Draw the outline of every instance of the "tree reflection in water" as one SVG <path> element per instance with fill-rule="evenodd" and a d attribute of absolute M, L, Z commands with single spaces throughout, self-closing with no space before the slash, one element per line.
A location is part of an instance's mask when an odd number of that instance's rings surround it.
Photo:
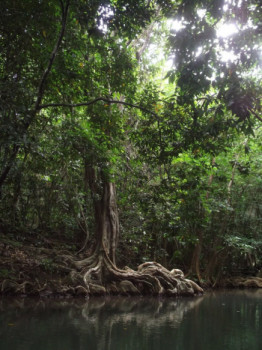
<path fill-rule="evenodd" d="M 84 322 L 81 318 L 71 314 L 75 321 L 76 326 L 80 329 L 86 329 L 88 325 L 90 335 L 97 339 L 97 349 L 99 350 L 121 348 L 121 346 L 129 344 L 132 348 L 139 345 L 142 339 L 145 346 L 156 335 L 161 336 L 161 329 L 167 328 L 178 328 L 184 317 L 187 312 L 192 309 L 198 307 L 204 297 L 196 297 L 191 299 L 168 299 L 144 298 L 140 299 L 132 298 L 119 298 L 104 300 L 93 300 L 89 303 L 86 303 L 84 307 L 81 311 L 82 316 L 86 322 Z"/>
<path fill-rule="evenodd" d="M 95 349 L 99 350 L 122 349 L 125 345 L 129 350 L 142 345 L 147 348 L 156 335 L 161 338 L 161 331 L 166 327 L 177 328 L 182 321 L 186 313 L 190 310 L 199 306 L 204 297 L 200 297 L 178 299 L 140 298 L 118 298 L 93 298 L 89 300 L 57 300 L 1 299 L 0 304 L 0 350 L 18 349 L 15 344 L 19 344 L 19 350 L 28 350 L 37 346 L 37 350 L 66 349 L 72 350 L 77 349 L 86 350 Z M 40 340 L 44 345 L 39 344 Z"/>
<path fill-rule="evenodd" d="M 252 350 L 262 349 L 262 290 L 244 290 L 207 293 L 202 297 L 176 299 L 170 298 L 165 299 L 153 298 L 93 298 L 89 300 L 78 299 L 70 300 L 54 300 L 4 299 L 0 300 L 0 350 L 126 350 L 158 350 L 163 348 L 167 350 L 193 350 L 197 349 L 206 350 L 232 350 L 247 349 Z"/>

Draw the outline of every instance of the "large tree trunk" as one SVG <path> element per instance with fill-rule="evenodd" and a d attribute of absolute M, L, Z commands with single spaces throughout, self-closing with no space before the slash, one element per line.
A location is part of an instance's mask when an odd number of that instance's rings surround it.
<path fill-rule="evenodd" d="M 119 236 L 119 224 L 118 211 L 116 201 L 116 195 L 115 184 L 111 182 L 105 182 L 103 185 L 103 192 L 101 200 L 97 204 L 96 202 L 95 211 L 96 235 L 98 241 L 97 243 L 100 250 L 104 250 L 112 262 L 115 264 L 116 260 L 116 250 L 118 242 Z"/>
<path fill-rule="evenodd" d="M 88 182 L 91 195 L 93 199 L 94 211 L 96 243 L 95 248 L 92 254 L 83 260 L 73 262 L 76 269 L 72 271 L 71 275 L 72 283 L 78 291 L 84 294 L 93 295 L 117 294 L 131 295 L 146 295 L 144 294 L 157 295 L 162 294 L 175 296 L 178 295 L 192 295 L 203 292 L 202 288 L 192 281 L 185 279 L 184 274 L 179 270 L 173 269 L 171 272 L 156 262 L 148 262 L 139 266 L 137 272 L 129 268 L 121 269 L 117 268 L 116 263 L 116 250 L 119 237 L 119 226 L 118 211 L 116 201 L 116 191 L 115 184 L 110 181 L 103 173 L 97 171 L 86 163 L 85 168 L 85 177 Z"/>
<path fill-rule="evenodd" d="M 86 189 L 89 188 L 93 203 L 94 211 L 95 230 L 96 246 L 95 251 L 104 251 L 110 260 L 115 264 L 116 252 L 119 236 L 119 220 L 116 199 L 116 193 L 115 184 L 108 180 L 106 175 L 101 170 L 99 175 L 97 170 L 91 166 L 90 166 L 86 160 L 85 165 L 85 181 Z"/>

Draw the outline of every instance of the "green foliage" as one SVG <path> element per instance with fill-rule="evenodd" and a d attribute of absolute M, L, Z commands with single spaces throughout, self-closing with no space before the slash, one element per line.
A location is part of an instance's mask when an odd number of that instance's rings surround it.
<path fill-rule="evenodd" d="M 180 30 L 174 29 L 169 37 L 168 48 L 175 60 L 175 68 L 168 72 L 167 77 L 171 83 L 176 81 L 176 88 L 179 95 L 178 103 L 182 105 L 187 104 L 195 104 L 202 96 L 207 94 L 211 97 L 208 104 L 216 104 L 218 108 L 222 106 L 232 113 L 232 120 L 241 123 L 248 121 L 247 125 L 241 125 L 242 131 L 248 133 L 252 132 L 252 126 L 257 116 L 256 112 L 260 109 L 258 103 L 261 92 L 261 86 L 254 73 L 250 75 L 250 71 L 257 72 L 261 64 L 259 43 L 260 33 L 258 19 L 261 14 L 261 9 L 256 1 L 249 0 L 243 1 L 239 5 L 235 2 L 226 2 L 219 0 L 214 2 L 206 1 L 198 1 L 182 2 L 175 18 L 184 27 Z M 219 35 L 219 26 L 233 24 L 237 29 L 237 33 L 230 35 L 230 33 L 223 33 L 225 37 Z M 221 57 L 224 53 L 226 58 Z"/>

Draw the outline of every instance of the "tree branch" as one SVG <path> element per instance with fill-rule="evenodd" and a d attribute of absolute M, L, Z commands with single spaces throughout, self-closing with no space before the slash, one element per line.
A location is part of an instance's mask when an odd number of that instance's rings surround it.
<path fill-rule="evenodd" d="M 145 112 L 153 115 L 158 118 L 160 117 L 155 113 L 142 106 L 118 100 L 111 100 L 103 97 L 99 97 L 95 99 L 90 101 L 77 103 L 73 104 L 61 103 L 53 103 L 40 105 L 38 106 L 38 110 L 39 110 L 52 107 L 62 107 L 71 108 L 75 107 L 88 106 L 96 103 L 100 101 L 102 101 L 111 104 L 119 104 L 138 109 Z"/>
<path fill-rule="evenodd" d="M 262 118 L 255 112 L 253 108 L 250 108 L 251 113 L 259 120 L 262 122 Z"/>
<path fill-rule="evenodd" d="M 45 85 L 47 79 L 52 67 L 54 61 L 63 38 L 65 31 L 68 12 L 70 0 L 67 0 L 65 6 L 64 5 L 62 1 L 61 0 L 62 20 L 62 25 L 60 33 L 56 43 L 52 52 L 50 56 L 48 65 L 43 74 L 38 88 L 37 98 L 35 104 L 34 110 L 34 114 L 38 111 L 43 97 Z"/>

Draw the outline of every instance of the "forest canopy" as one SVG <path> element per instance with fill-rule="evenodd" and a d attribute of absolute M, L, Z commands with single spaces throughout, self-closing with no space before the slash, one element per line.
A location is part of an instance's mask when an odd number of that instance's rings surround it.
<path fill-rule="evenodd" d="M 262 49 L 261 42 L 261 2 L 257 0 L 145 0 L 134 1 L 112 0 L 107 1 L 89 0 L 1 0 L 0 8 L 0 232 L 3 242 L 10 240 L 29 242 L 38 248 L 58 241 L 62 251 L 69 250 L 70 254 L 57 253 L 58 261 L 48 258 L 39 264 L 46 269 L 54 270 L 61 266 L 71 266 L 71 282 L 96 293 L 115 292 L 125 287 L 133 292 L 176 293 L 178 270 L 171 277 L 169 270 L 181 269 L 199 283 L 216 285 L 220 279 L 238 274 L 256 274 L 262 267 L 261 253 L 262 245 L 261 195 L 262 191 L 261 78 Z M 188 288 L 199 291 L 192 280 L 185 280 Z M 8 277 L 5 269 L 0 265 L 0 278 Z M 131 270 L 141 264 L 138 272 Z M 157 261 L 152 266 L 147 261 Z M 148 277 L 153 271 L 156 277 Z"/>

